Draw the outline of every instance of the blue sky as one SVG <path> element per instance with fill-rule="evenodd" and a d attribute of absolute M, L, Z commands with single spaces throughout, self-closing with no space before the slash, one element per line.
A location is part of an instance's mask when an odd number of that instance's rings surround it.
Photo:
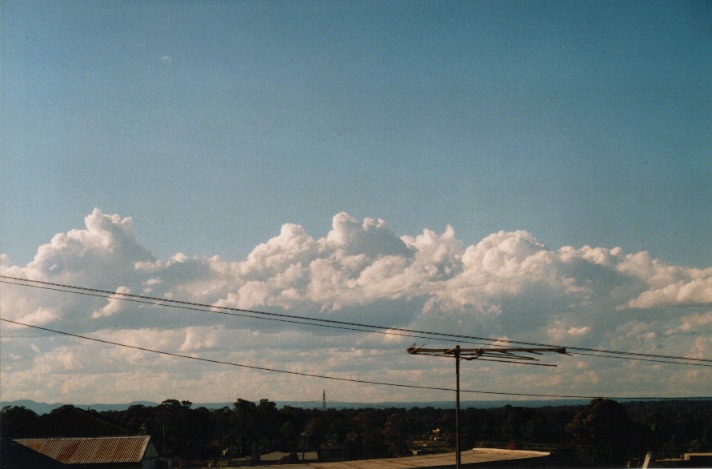
<path fill-rule="evenodd" d="M 417 234 L 425 227 L 440 230 L 450 223 L 464 239 L 474 241 L 498 229 L 526 229 L 552 247 L 591 245 L 646 250 L 667 261 L 705 267 L 711 261 L 712 121 L 712 44 L 709 5 L 693 2 L 134 2 L 9 2 L 3 6 L 3 252 L 24 263 L 56 232 L 73 227 L 95 207 L 132 216 L 147 244 L 158 253 L 219 254 L 232 258 L 242 256 L 288 221 L 321 233 L 337 211 L 383 218 L 400 234 Z"/>
<path fill-rule="evenodd" d="M 239 264 L 291 222 L 317 241 L 338 232 L 335 215 L 346 212 L 356 219 L 381 218 L 396 237 L 415 237 L 428 230 L 443 234 L 450 225 L 462 247 L 474 246 L 494 233 L 524 230 L 551 254 L 566 246 L 648 254 L 649 258 L 688 272 L 674 282 L 708 282 L 712 254 L 712 5 L 706 2 L 510 1 L 318 1 L 163 1 L 10 1 L 2 3 L 2 251 L 5 269 L 25 269 L 55 235 L 101 226 L 102 216 L 131 217 L 138 244 L 167 265 L 177 252 L 204 261 L 214 255 Z M 697 305 L 692 313 L 707 317 L 710 302 L 701 293 L 679 303 Z M 620 304 L 662 307 L 639 290 Z M 101 288 L 138 287 L 147 277 L 132 286 L 124 279 Z M 567 331 L 590 326 L 572 323 Z M 493 332 L 512 333 L 494 325 Z"/>

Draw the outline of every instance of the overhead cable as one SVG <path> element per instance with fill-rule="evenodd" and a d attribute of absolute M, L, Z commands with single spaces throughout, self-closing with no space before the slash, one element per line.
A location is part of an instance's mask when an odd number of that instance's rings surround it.
<path fill-rule="evenodd" d="M 277 373 L 312 378 L 378 386 L 441 391 L 456 392 L 457 389 L 437 386 L 411 385 L 407 384 L 340 377 L 314 373 L 299 372 L 262 366 L 245 364 L 199 357 L 132 345 L 64 331 L 28 324 L 0 317 L 0 321 L 25 327 L 93 342 L 167 356 L 220 365 L 230 366 L 266 372 Z M 521 393 L 465 389 L 459 391 L 465 393 L 518 397 L 552 398 L 567 399 L 593 399 L 600 398 L 620 400 L 654 400 L 677 399 L 682 398 L 650 397 L 635 397 L 597 396 L 557 394 Z"/>
<path fill-rule="evenodd" d="M 659 354 L 651 354 L 560 345 L 481 337 L 459 334 L 437 332 L 397 327 L 393 326 L 389 327 L 330 319 L 317 318 L 224 306 L 219 306 L 193 302 L 91 288 L 51 282 L 0 275 L 0 282 L 35 288 L 78 294 L 123 300 L 232 316 L 247 317 L 313 326 L 373 333 L 450 341 L 474 340 L 487 342 L 494 345 L 513 344 L 540 347 L 564 347 L 574 354 L 610 358 L 694 366 L 712 366 L 712 359 Z"/>

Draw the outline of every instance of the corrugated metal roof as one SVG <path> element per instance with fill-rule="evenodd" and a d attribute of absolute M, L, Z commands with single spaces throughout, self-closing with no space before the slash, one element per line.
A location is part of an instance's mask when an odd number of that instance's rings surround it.
<path fill-rule="evenodd" d="M 0 467 L 3 469 L 17 469 L 38 468 L 45 469 L 65 469 L 68 467 L 60 462 L 48 457 L 7 438 L 0 438 Z"/>
<path fill-rule="evenodd" d="M 43 454 L 65 464 L 127 463 L 142 461 L 150 440 L 150 436 L 126 436 L 120 437 L 70 438 L 44 438 L 20 439 L 14 440 L 35 451 Z"/>
<path fill-rule="evenodd" d="M 381 469 L 385 468 L 392 469 L 420 469 L 453 467 L 455 463 L 455 453 L 435 454 L 394 458 L 346 461 L 342 462 L 317 462 L 296 464 L 289 467 L 308 469 Z M 495 465 L 504 461 L 514 461 L 531 458 L 541 458 L 547 456 L 551 453 L 546 452 L 519 450 L 507 450 L 488 448 L 478 448 L 461 452 L 463 466 L 470 467 L 486 467 Z M 272 465 L 263 467 L 277 467 Z"/>

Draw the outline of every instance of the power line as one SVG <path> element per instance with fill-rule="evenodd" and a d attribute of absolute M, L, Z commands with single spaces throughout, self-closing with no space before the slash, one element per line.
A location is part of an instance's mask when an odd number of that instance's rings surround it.
<path fill-rule="evenodd" d="M 390 335 L 442 340 L 452 342 L 459 342 L 464 339 L 491 342 L 498 346 L 502 344 L 516 344 L 543 347 L 556 347 L 561 345 L 526 342 L 503 339 L 496 339 L 392 327 L 388 327 L 326 319 L 315 318 L 230 307 L 209 305 L 201 303 L 169 299 L 69 285 L 0 275 L 0 282 L 29 287 L 90 296 L 118 299 L 161 306 L 192 310 L 209 313 L 252 318 L 320 327 Z M 610 358 L 673 364 L 679 364 L 699 366 L 712 366 L 704 363 L 712 363 L 711 359 L 706 359 L 668 355 L 647 354 L 567 346 L 566 348 L 573 354 Z M 690 363 L 668 360 L 684 360 L 694 362 Z M 426 334 L 425 336 L 413 334 Z"/>
<path fill-rule="evenodd" d="M 313 373 L 298 372 L 273 368 L 205 358 L 126 344 L 44 327 L 24 323 L 0 317 L 0 321 L 52 333 L 89 341 L 173 357 L 197 361 L 261 371 L 337 381 L 380 386 L 427 390 L 455 392 L 456 390 L 452 388 L 433 386 L 415 385 L 387 382 L 338 377 Z M 603 396 L 569 395 L 501 392 L 497 391 L 471 390 L 462 390 L 459 392 L 517 397 L 559 398 L 564 399 L 591 399 L 600 398 Z M 619 397 L 608 397 L 608 399 L 623 399 Z M 639 398 L 643 399 L 653 399 L 651 398 Z"/>
<path fill-rule="evenodd" d="M 303 377 L 370 385 L 413 389 L 455 392 L 457 389 L 437 386 L 411 385 L 407 384 L 339 377 L 314 373 L 298 372 L 267 367 L 205 358 L 126 344 L 44 327 L 28 324 L 0 317 L 0 321 L 9 323 L 29 328 L 89 341 L 130 349 L 172 357 L 220 365 L 237 367 L 265 372 L 278 373 Z M 461 389 L 461 393 L 480 394 L 514 397 L 548 398 L 567 399 L 585 399 L 589 400 L 600 398 L 619 400 L 664 400 L 687 399 L 707 399 L 707 397 L 669 397 L 651 396 L 647 397 L 595 396 L 568 394 L 518 393 L 510 392 Z"/>
<path fill-rule="evenodd" d="M 388 327 L 329 319 L 313 318 L 282 313 L 277 313 L 223 306 L 217 306 L 201 303 L 147 296 L 121 292 L 114 292 L 106 290 L 0 275 L 0 282 L 22 286 L 51 290 L 55 291 L 131 301 L 231 316 L 248 317 L 260 319 L 361 332 L 441 340 L 452 342 L 467 340 L 485 341 L 498 346 L 502 344 L 513 344 L 540 347 L 564 347 L 572 354 L 619 359 L 694 366 L 712 366 L 712 359 L 658 354 L 650 354 L 549 344 L 472 336 L 395 327 Z"/>
<path fill-rule="evenodd" d="M 248 318 L 270 321 L 350 331 L 415 338 L 432 339 L 431 336 L 392 332 L 389 328 L 381 327 L 385 330 L 365 330 L 354 327 L 318 323 L 318 321 L 330 321 L 325 319 L 301 317 L 276 313 L 268 313 L 195 303 L 193 307 L 182 304 L 174 304 L 177 300 L 164 299 L 91 289 L 86 289 L 92 291 L 72 291 L 65 288 L 39 285 L 32 285 L 5 280 L 0 275 L 0 283 L 22 286 L 64 293 L 69 293 L 84 296 L 112 299 L 142 304 L 223 315 L 235 317 Z M 455 339 L 439 339 L 451 342 L 462 342 Z M 83 287 L 67 286 L 69 288 L 84 289 Z M 280 317 L 261 316 L 257 314 L 275 316 L 284 316 Z M 223 311 L 219 309 L 224 309 L 232 311 Z"/>

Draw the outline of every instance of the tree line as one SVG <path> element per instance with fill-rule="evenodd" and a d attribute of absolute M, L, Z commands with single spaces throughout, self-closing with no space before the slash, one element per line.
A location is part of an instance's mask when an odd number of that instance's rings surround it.
<path fill-rule="evenodd" d="M 453 409 L 419 408 L 306 409 L 288 406 L 281 408 L 267 398 L 256 402 L 239 399 L 232 406 L 215 409 L 193 406 L 192 402 L 169 399 L 156 406 L 133 405 L 125 410 L 96 412 L 98 416 L 116 423 L 134 434 L 150 434 L 158 450 L 166 456 L 194 459 L 245 458 L 258 460 L 260 455 L 274 450 L 294 454 L 317 450 L 321 459 L 354 459 L 404 456 L 419 452 L 451 451 L 455 445 L 455 413 Z M 561 460 L 619 464 L 653 450 L 656 457 L 678 457 L 684 452 L 712 452 L 712 400 L 620 402 L 596 398 L 586 406 L 519 407 L 510 405 L 489 409 L 469 408 L 461 410 L 461 448 L 486 447 L 548 450 Z M 11 437 L 23 427 L 35 424 L 41 417 L 25 407 L 9 406 L 0 410 L 0 433 Z"/>

